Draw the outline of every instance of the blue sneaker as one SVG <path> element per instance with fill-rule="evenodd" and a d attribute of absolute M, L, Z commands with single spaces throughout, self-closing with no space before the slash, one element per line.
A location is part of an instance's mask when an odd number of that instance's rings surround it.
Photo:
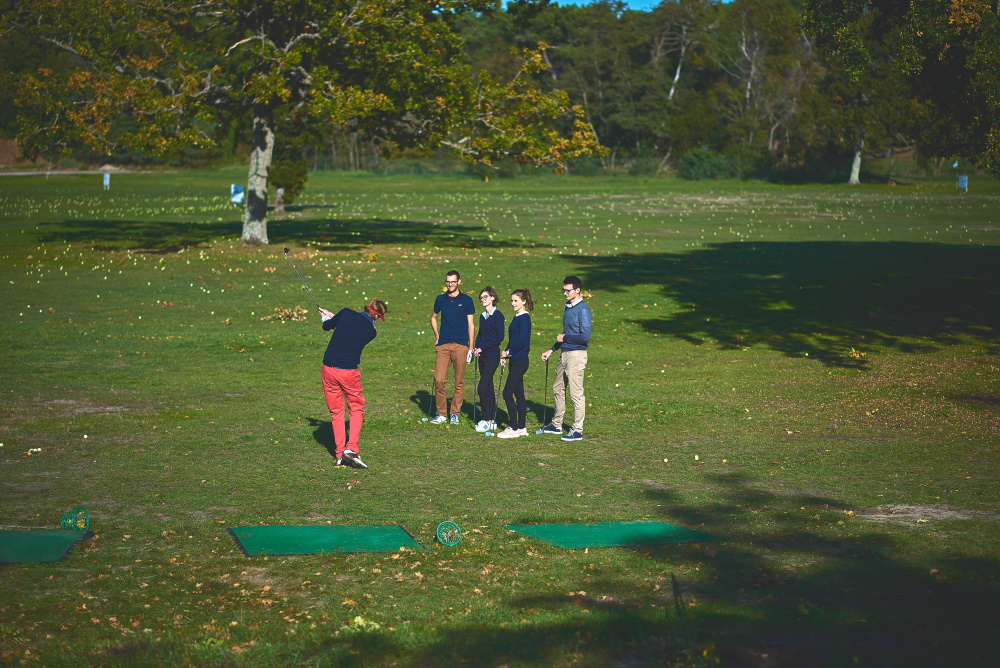
<path fill-rule="evenodd" d="M 456 414 L 452 414 L 450 418 L 450 423 L 453 424 L 459 424 L 459 416 Z"/>
<path fill-rule="evenodd" d="M 562 434 L 563 432 L 561 426 L 556 426 L 550 422 L 540 430 L 540 433 L 545 434 Z"/>
<path fill-rule="evenodd" d="M 580 441 L 584 438 L 582 432 L 576 431 L 571 429 L 569 432 L 561 437 L 561 440 L 566 441 Z"/>
<path fill-rule="evenodd" d="M 437 414 L 430 422 L 433 424 L 442 424 L 447 422 L 447 418 L 440 414 Z"/>

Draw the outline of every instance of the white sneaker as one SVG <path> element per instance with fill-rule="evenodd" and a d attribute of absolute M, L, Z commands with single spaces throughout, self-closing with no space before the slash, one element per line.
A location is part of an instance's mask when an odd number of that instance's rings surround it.
<path fill-rule="evenodd" d="M 442 424 L 448 422 L 448 419 L 444 416 L 439 414 L 429 421 L 433 424 Z"/>
<path fill-rule="evenodd" d="M 519 430 L 515 430 L 510 427 L 506 427 L 502 432 L 496 434 L 497 437 L 506 439 L 511 438 L 515 438 L 520 435 Z"/>
<path fill-rule="evenodd" d="M 480 433 L 484 433 L 488 431 L 496 431 L 496 423 L 492 421 L 488 421 L 482 420 L 476 425 L 475 430 Z"/>
<path fill-rule="evenodd" d="M 357 468 L 367 469 L 368 467 L 361 459 L 356 452 L 350 450 L 346 450 L 343 454 L 343 459 L 345 459 Z"/>
<path fill-rule="evenodd" d="M 529 436 L 529 433 L 525 427 L 517 431 L 517 436 Z"/>

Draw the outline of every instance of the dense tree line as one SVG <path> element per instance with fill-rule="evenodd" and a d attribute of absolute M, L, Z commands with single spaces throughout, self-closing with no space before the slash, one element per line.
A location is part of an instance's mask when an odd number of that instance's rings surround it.
<path fill-rule="evenodd" d="M 960 157 L 1000 174 L 1000 0 L 929 0 L 919 3 L 859 0 L 665 0 L 649 11 L 634 11 L 613 0 L 582 6 L 558 6 L 550 0 L 512 0 L 503 9 L 494 2 L 407 3 L 400 0 L 368 0 L 370 25 L 359 27 L 336 23 L 344 38 L 330 48 L 314 48 L 310 29 L 354 17 L 353 3 L 295 1 L 234 3 L 216 0 L 189 5 L 201 9 L 191 20 L 144 27 L 146 34 L 100 35 L 106 40 L 185 43 L 199 57 L 182 59 L 173 75 L 177 99 L 216 98 L 211 106 L 201 105 L 199 123 L 178 123 L 171 100 L 162 95 L 144 113 L 157 114 L 160 125 L 177 124 L 174 143 L 156 159 L 188 161 L 231 158 L 242 147 L 259 145 L 247 128 L 281 126 L 272 148 L 276 160 L 319 168 L 376 169 L 392 158 L 429 159 L 458 153 L 492 162 L 483 175 L 514 172 L 517 163 L 551 162 L 571 172 L 675 173 L 695 179 L 715 176 L 858 179 L 862 156 L 916 148 L 923 157 Z M 25 88 L 20 72 L 74 72 L 80 57 L 50 36 L 10 29 L 7 20 L 0 36 L 0 56 L 7 67 L 0 88 L 0 130 L 10 137 L 27 122 L 14 111 L 45 84 Z M 484 139 L 491 134 L 513 136 L 525 102 L 558 100 L 579 112 L 559 117 L 554 106 L 547 110 L 559 129 L 533 145 L 558 143 L 557 137 L 591 131 L 604 150 L 555 152 L 555 160 L 524 160 L 527 147 L 501 150 Z M 516 82 L 551 97 L 532 97 L 519 90 L 522 107 L 479 105 L 480 137 L 449 134 L 450 123 L 483 89 L 459 85 L 462 77 L 481 82 Z M 124 160 L 149 160 L 159 137 L 147 132 L 148 146 L 120 139 L 141 126 L 97 124 L 105 150 Z M 76 136 L 38 117 L 35 150 L 96 148 L 92 137 Z M 409 59 L 429 65 L 393 70 L 377 89 L 380 70 L 400 45 L 441 55 Z M 156 49 L 138 48 L 127 65 L 140 69 L 158 57 Z M 99 6 L 147 9 L 156 1 L 110 0 Z M 38 0 L 41 7 L 66 7 L 72 0 Z M 95 97 L 105 113 L 114 96 L 105 89 L 106 98 Z M 33 108 L 50 110 L 53 101 L 41 98 Z M 261 92 L 234 101 L 234 90 Z M 17 16 L 15 0 L 7 0 L 6 15 Z M 423 131 L 435 141 L 411 141 Z M 314 85 L 317 73 L 328 89 Z M 131 106 L 151 101 L 132 97 Z M 268 41 L 253 38 L 269 30 Z"/>
<path fill-rule="evenodd" d="M 832 50 L 822 51 L 803 26 L 804 1 L 792 0 L 736 0 L 726 4 L 711 0 L 665 0 L 650 11 L 629 11 L 617 2 L 601 2 L 581 7 L 519 2 L 511 3 L 505 12 L 462 17 L 461 29 L 473 67 L 501 73 L 511 69 L 510 49 L 540 42 L 546 45 L 546 69 L 536 79 L 543 88 L 565 90 L 584 110 L 602 145 L 608 149 L 598 163 L 578 160 L 577 170 L 627 170 L 633 173 L 653 173 L 672 168 L 684 176 L 764 176 L 857 178 L 857 170 L 850 172 L 854 156 L 920 145 L 929 110 L 902 75 L 891 67 L 892 52 L 872 42 L 864 66 L 847 69 Z"/>

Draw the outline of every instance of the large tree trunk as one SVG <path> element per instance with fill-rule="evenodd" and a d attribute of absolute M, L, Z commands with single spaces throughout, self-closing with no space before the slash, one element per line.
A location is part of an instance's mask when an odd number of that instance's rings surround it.
<path fill-rule="evenodd" d="M 849 184 L 855 185 L 860 184 L 860 172 L 864 139 L 864 133 L 859 131 L 855 146 L 855 152 L 849 180 Z"/>
<path fill-rule="evenodd" d="M 242 243 L 248 245 L 268 245 L 266 221 L 269 171 L 271 165 L 274 145 L 273 110 L 270 105 L 256 104 L 254 108 L 254 121 L 246 204 L 242 237 Z"/>

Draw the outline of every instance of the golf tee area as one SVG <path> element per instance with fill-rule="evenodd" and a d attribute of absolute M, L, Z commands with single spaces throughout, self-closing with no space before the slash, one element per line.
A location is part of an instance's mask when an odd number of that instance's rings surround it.
<path fill-rule="evenodd" d="M 1000 183 L 984 175 L 959 192 L 950 181 L 918 181 L 908 185 L 778 185 L 760 182 L 557 176 L 510 179 L 316 172 L 295 204 L 268 216 L 268 246 L 241 245 L 242 212 L 228 198 L 245 169 L 116 174 L 106 191 L 99 175 L 2 176 L 0 187 L 0 531 L 52 531 L 69 509 L 86 508 L 90 525 L 61 560 L 0 564 L 0 666 L 755 666 L 993 666 L 1000 550 Z M 492 439 L 474 431 L 474 372 L 469 366 L 459 424 L 429 422 L 435 342 L 428 319 L 450 269 L 479 308 L 478 291 L 492 286 L 509 324 L 511 291 L 526 288 L 533 297 L 530 363 L 524 379 L 528 437 Z M 376 297 L 389 307 L 360 363 L 366 403 L 360 454 L 369 469 L 335 466 L 333 434 L 319 374 L 328 340 L 316 308 L 359 310 Z M 563 278 L 578 275 L 594 320 L 585 380 L 586 424 L 580 442 L 536 432 L 554 413 L 542 355 L 562 332 Z M 370 549 L 296 550 L 294 526 L 320 542 L 378 526 L 389 536 Z M 684 541 L 592 539 L 601 527 L 654 529 L 661 522 Z M 455 545 L 435 539 L 446 520 L 461 528 Z M 255 553 L 251 540 L 262 532 L 271 543 Z M 500 399 L 497 425 L 509 424 Z"/>

